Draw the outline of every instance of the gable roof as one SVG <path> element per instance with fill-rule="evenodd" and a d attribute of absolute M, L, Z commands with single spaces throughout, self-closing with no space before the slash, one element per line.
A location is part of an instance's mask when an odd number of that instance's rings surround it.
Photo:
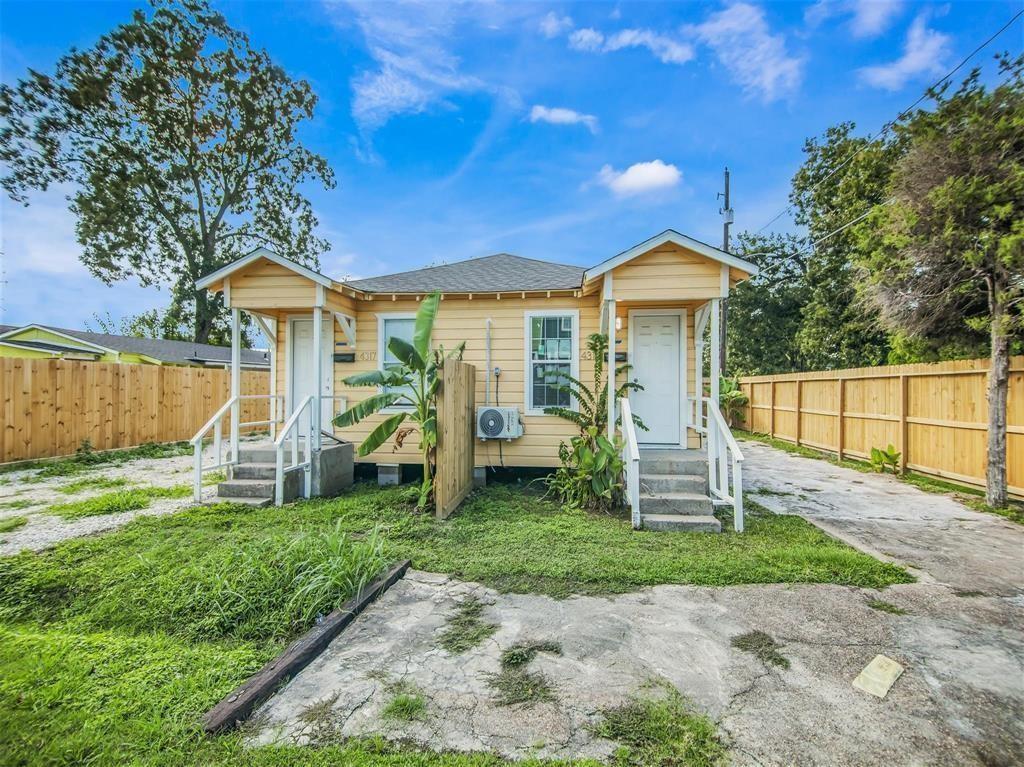
<path fill-rule="evenodd" d="M 671 229 L 667 229 L 661 233 L 608 259 L 594 267 L 586 270 L 584 281 L 593 279 L 663 244 L 670 243 L 690 250 L 711 259 L 741 270 L 754 277 L 758 272 L 758 268 L 753 264 L 712 246 L 689 237 Z"/>
<path fill-rule="evenodd" d="M 142 355 L 162 362 L 185 365 L 192 364 L 230 364 L 231 347 L 163 339 L 142 338 L 59 328 L 38 324 L 22 326 L 0 326 L 0 341 L 10 344 L 58 353 L 65 350 L 72 350 L 76 352 L 92 351 L 35 340 L 29 341 L 20 340 L 15 337 L 18 331 L 33 328 L 61 335 L 73 341 L 77 340 L 97 348 L 101 353 L 108 351 Z M 270 367 L 265 351 L 256 349 L 242 349 L 241 354 L 241 365 L 255 367 Z"/>
<path fill-rule="evenodd" d="M 196 283 L 197 289 L 204 289 L 237 271 L 260 259 L 265 259 L 289 269 L 317 283 L 329 288 L 333 286 L 333 281 L 328 277 L 292 260 L 279 255 L 265 247 L 261 247 L 200 279 Z"/>
<path fill-rule="evenodd" d="M 553 263 L 502 253 L 433 267 L 347 282 L 347 286 L 361 291 L 373 293 L 408 293 L 440 291 L 458 293 L 516 292 L 546 290 L 571 290 L 580 288 L 585 269 L 577 266 Z"/>

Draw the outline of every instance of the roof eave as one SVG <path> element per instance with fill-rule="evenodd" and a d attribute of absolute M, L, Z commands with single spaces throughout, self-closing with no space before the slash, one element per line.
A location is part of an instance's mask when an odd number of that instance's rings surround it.
<path fill-rule="evenodd" d="M 583 282 L 586 283 L 663 244 L 670 243 L 686 248 L 706 257 L 743 271 L 754 277 L 758 272 L 756 265 L 719 249 L 696 240 L 669 228 L 663 232 L 604 261 L 584 273 Z"/>
<path fill-rule="evenodd" d="M 260 247 L 246 255 L 197 280 L 195 284 L 197 289 L 206 289 L 237 271 L 262 258 L 289 269 L 317 283 L 329 288 L 334 288 L 335 284 L 333 280 L 298 263 L 279 255 L 264 247 Z"/>

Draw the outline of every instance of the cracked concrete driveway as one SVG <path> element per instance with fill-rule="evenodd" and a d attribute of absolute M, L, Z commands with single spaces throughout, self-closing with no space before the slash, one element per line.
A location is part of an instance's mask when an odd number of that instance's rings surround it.
<path fill-rule="evenodd" d="M 584 597 L 556 600 L 544 596 L 505 594 L 443 576 L 411 571 L 255 715 L 251 741 L 315 743 L 352 735 L 379 734 L 437 750 L 490 751 L 509 757 L 604 758 L 617 746 L 592 734 L 603 709 L 642 694 L 649 680 L 666 680 L 717 723 L 734 763 L 742 765 L 1007 765 L 1024 763 L 1024 598 L 1021 574 L 1024 528 L 882 477 L 863 474 L 747 443 L 749 486 L 792 495 L 762 494 L 759 499 L 782 512 L 798 512 L 860 547 L 914 568 L 920 581 L 879 591 L 824 585 L 709 588 L 666 585 L 612 598 Z M 531 705 L 500 706 L 488 681 L 499 669 L 501 651 L 523 641 L 560 641 L 562 654 L 539 654 L 530 667 L 551 679 L 555 699 Z M 439 638 L 458 605 L 474 596 L 487 604 L 482 617 L 499 628 L 480 645 L 456 656 L 439 647 Z M 907 668 L 884 700 L 853 689 L 853 678 L 878 652 L 894 658 Z M 396 722 L 382 716 L 397 682 L 424 695 L 427 710 L 422 721 Z M 770 665 L 732 646 L 732 638 L 755 629 L 779 641 L 789 668 Z"/>

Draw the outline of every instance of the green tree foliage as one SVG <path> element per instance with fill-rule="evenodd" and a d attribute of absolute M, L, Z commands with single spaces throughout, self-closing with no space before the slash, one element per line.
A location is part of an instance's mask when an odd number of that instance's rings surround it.
<path fill-rule="evenodd" d="M 806 227 L 808 243 L 815 243 L 806 264 L 805 288 L 807 295 L 796 340 L 805 369 L 824 369 L 876 365 L 885 362 L 889 349 L 887 334 L 878 324 L 872 310 L 857 300 L 857 272 L 850 255 L 857 241 L 852 228 L 835 232 L 888 197 L 887 183 L 894 161 L 900 154 L 902 141 L 875 142 L 853 136 L 854 123 L 842 123 L 827 130 L 822 139 L 811 138 L 804 145 L 805 161 L 793 178 L 790 198 L 795 210 L 795 223 Z"/>
<path fill-rule="evenodd" d="M 379 393 L 366 398 L 335 418 L 333 424 L 342 428 L 354 425 L 368 417 L 389 408 L 404 408 L 390 414 L 374 428 L 358 448 L 358 454 L 364 457 L 375 451 L 393 436 L 398 447 L 415 431 L 419 432 L 423 471 L 418 507 L 424 509 L 432 502 L 437 429 L 436 397 L 441 383 L 440 372 L 446 359 L 461 359 L 465 344 L 461 343 L 452 352 L 446 352 L 443 347 L 431 350 L 432 331 L 440 303 L 440 293 L 434 292 L 421 302 L 415 319 L 413 344 L 395 336 L 389 339 L 388 348 L 402 364 L 398 368 L 371 371 L 348 377 L 343 382 L 348 386 L 374 386 L 380 389 Z M 415 426 L 401 426 L 408 418 Z"/>
<path fill-rule="evenodd" d="M 791 235 L 757 236 L 742 233 L 738 239 L 736 254 L 758 266 L 759 274 L 737 286 L 730 296 L 727 332 L 729 372 L 734 375 L 764 375 L 805 369 L 804 359 L 797 340 L 803 309 L 807 302 L 808 290 L 806 283 L 807 255 L 800 239 Z"/>
<path fill-rule="evenodd" d="M 1014 59 L 1004 56 L 999 63 L 1003 81 L 992 89 L 984 87 L 977 69 L 952 94 L 947 86 L 932 93 L 936 108 L 915 113 L 898 130 L 907 150 L 895 165 L 886 193 L 893 203 L 877 207 L 856 232 L 860 239 L 860 266 L 865 279 L 864 292 L 886 326 L 912 337 L 943 343 L 972 344 L 987 335 L 992 359 L 989 380 L 988 504 L 997 507 L 1006 506 L 1006 406 L 1011 342 L 1024 334 L 1024 56 Z"/>
<path fill-rule="evenodd" d="M 298 125 L 312 117 L 316 99 L 308 82 L 294 80 L 202 0 L 154 0 L 151 12 L 136 11 L 129 22 L 110 31 L 88 50 L 73 49 L 58 60 L 52 75 L 30 70 L 15 86 L 0 85 L 0 159 L 6 168 L 0 182 L 12 199 L 27 203 L 30 191 L 58 184 L 73 184 L 70 206 L 77 218 L 76 235 L 83 248 L 82 260 L 92 274 L 108 283 L 134 277 L 143 285 L 171 285 L 174 321 L 191 323 L 193 341 L 210 341 L 223 317 L 222 299 L 194 289 L 195 280 L 262 244 L 310 265 L 329 245 L 314 235 L 317 219 L 299 187 L 312 180 L 333 187 L 333 175 L 325 159 L 306 149 L 297 138 Z"/>

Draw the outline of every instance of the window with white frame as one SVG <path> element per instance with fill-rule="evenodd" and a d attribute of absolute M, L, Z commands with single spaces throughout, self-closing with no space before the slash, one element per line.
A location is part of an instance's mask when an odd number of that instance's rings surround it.
<path fill-rule="evenodd" d="M 412 344 L 415 324 L 415 314 L 394 314 L 392 315 L 378 315 L 378 351 L 379 369 L 385 371 L 401 367 L 402 363 L 389 349 L 390 339 L 396 337 Z M 408 387 L 385 387 L 385 391 L 394 391 L 400 393 L 408 391 Z M 411 402 L 403 399 L 393 407 L 411 407 Z"/>
<path fill-rule="evenodd" d="M 526 336 L 527 345 L 525 390 L 527 411 L 540 412 L 546 407 L 573 407 L 574 403 L 567 391 L 559 389 L 559 384 L 567 383 L 562 376 L 567 375 L 578 377 L 578 312 L 568 310 L 530 313 L 526 315 Z"/>

